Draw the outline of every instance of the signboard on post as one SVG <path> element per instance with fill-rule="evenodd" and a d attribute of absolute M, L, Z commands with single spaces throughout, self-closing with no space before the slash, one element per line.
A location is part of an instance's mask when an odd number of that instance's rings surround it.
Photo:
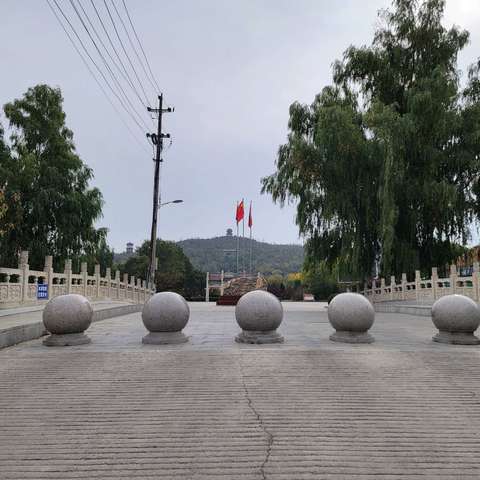
<path fill-rule="evenodd" d="M 37 287 L 37 299 L 41 300 L 42 299 L 48 299 L 48 284 L 38 284 Z"/>

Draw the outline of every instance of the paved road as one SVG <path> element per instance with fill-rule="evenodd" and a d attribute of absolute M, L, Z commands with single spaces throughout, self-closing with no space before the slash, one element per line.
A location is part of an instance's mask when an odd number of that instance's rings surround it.
<path fill-rule="evenodd" d="M 434 344 L 430 340 L 434 331 L 429 318 L 380 314 L 372 331 L 378 341 L 374 344 L 350 346 L 328 341 L 330 330 L 322 304 L 285 304 L 286 317 L 281 329 L 287 340 L 284 345 L 257 346 L 237 345 L 232 340 L 237 331 L 232 308 L 198 304 L 192 306 L 192 318 L 185 332 L 192 338 L 189 344 L 173 347 L 140 345 L 144 332 L 139 313 L 93 324 L 89 333 L 93 341 L 92 345 L 58 349 L 43 347 L 38 340 L 0 351 L 0 479 L 228 479 L 232 480 L 261 479 L 291 480 L 314 479 L 480 479 L 480 348 Z"/>

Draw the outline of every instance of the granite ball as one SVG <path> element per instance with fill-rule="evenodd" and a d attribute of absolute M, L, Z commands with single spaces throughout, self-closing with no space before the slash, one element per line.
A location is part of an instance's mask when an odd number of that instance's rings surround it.
<path fill-rule="evenodd" d="M 48 346 L 56 346 L 77 345 L 90 342 L 90 339 L 82 333 L 91 325 L 93 314 L 93 310 L 89 301 L 81 295 L 75 294 L 68 294 L 52 298 L 47 304 L 43 312 L 43 322 L 46 330 L 52 334 L 43 343 Z"/>
<path fill-rule="evenodd" d="M 143 343 L 158 344 L 185 343 L 187 339 L 181 331 L 187 324 L 190 314 L 190 310 L 187 302 L 182 296 L 174 292 L 161 292 L 154 295 L 148 300 L 143 309 L 142 314 L 142 319 L 145 326 L 150 333 L 143 338 Z"/>
<path fill-rule="evenodd" d="M 328 319 L 336 332 L 330 336 L 331 341 L 336 341 L 350 343 L 371 343 L 375 340 L 371 335 L 367 333 L 373 324 L 375 317 L 375 312 L 371 303 L 362 295 L 348 292 L 336 295 L 331 301 L 328 306 Z"/>
<path fill-rule="evenodd" d="M 480 340 L 473 334 L 478 328 L 480 324 L 480 309 L 477 303 L 470 298 L 462 295 L 454 294 L 441 297 L 432 305 L 432 320 L 439 333 L 433 337 L 433 340 L 440 343 L 461 344 L 479 344 Z"/>
<path fill-rule="evenodd" d="M 235 309 L 235 315 L 238 325 L 242 328 L 242 332 L 236 337 L 236 341 L 242 343 L 278 343 L 283 342 L 283 337 L 275 331 L 280 325 L 283 319 L 283 308 L 281 303 L 276 296 L 268 292 L 261 290 L 256 290 L 247 293 L 240 298 Z"/>

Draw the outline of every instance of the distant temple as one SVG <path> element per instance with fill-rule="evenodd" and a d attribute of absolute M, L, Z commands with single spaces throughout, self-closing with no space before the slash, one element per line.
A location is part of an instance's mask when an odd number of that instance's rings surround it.
<path fill-rule="evenodd" d="M 118 253 L 114 253 L 114 262 L 117 263 L 123 263 L 135 254 L 134 251 L 134 245 L 131 241 L 126 244 L 126 248 L 125 252 Z"/>

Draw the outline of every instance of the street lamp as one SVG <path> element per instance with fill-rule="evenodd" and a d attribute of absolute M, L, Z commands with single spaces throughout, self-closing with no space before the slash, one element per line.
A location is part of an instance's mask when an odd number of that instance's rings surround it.
<path fill-rule="evenodd" d="M 183 200 L 179 199 L 175 200 L 162 203 L 159 204 L 158 207 L 159 208 L 166 205 L 170 204 L 174 204 L 183 203 Z"/>

